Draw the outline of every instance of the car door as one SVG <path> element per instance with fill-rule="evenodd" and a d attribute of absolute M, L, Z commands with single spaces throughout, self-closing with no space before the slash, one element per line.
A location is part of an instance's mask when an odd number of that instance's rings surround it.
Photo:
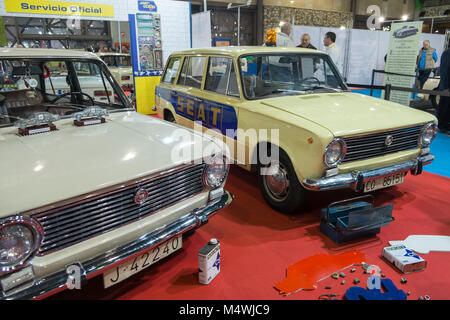
<path fill-rule="evenodd" d="M 194 56 L 184 56 L 182 67 L 176 83 L 175 92 L 176 97 L 174 106 L 177 117 L 177 123 L 190 128 L 194 128 L 194 123 L 198 115 L 198 110 L 199 106 L 202 107 L 203 86 L 205 71 L 207 63 L 207 56 L 201 55 Z"/>
<path fill-rule="evenodd" d="M 199 104 L 201 95 L 207 58 L 206 56 L 195 55 L 197 56 L 185 56 L 181 59 L 178 57 L 171 57 L 169 61 L 165 72 L 161 82 L 158 86 L 156 91 L 157 99 L 157 104 L 161 117 L 167 119 L 165 112 L 169 111 L 174 118 L 175 122 L 186 127 L 193 128 L 196 115 L 196 106 Z M 180 65 L 181 69 L 177 75 Z"/>
<path fill-rule="evenodd" d="M 202 96 L 197 98 L 195 122 L 202 126 L 203 131 L 220 139 L 226 142 L 231 151 L 233 152 L 231 156 L 234 158 L 236 147 L 239 105 L 242 101 L 241 94 L 238 83 L 236 63 L 233 58 L 229 56 L 218 56 L 209 56 L 206 71 Z"/>
<path fill-rule="evenodd" d="M 170 56 L 164 73 L 159 84 L 157 85 L 156 90 L 156 98 L 155 100 L 158 111 L 158 116 L 163 119 L 169 120 L 165 115 L 166 112 L 169 112 L 171 119 L 170 119 L 180 124 L 180 116 L 176 115 L 175 111 L 177 100 L 177 88 L 176 84 L 180 67 L 183 61 L 183 56 Z"/>

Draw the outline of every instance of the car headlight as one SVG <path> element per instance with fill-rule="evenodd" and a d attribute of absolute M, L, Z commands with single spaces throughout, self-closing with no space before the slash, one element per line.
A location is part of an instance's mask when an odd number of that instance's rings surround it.
<path fill-rule="evenodd" d="M 428 123 L 422 130 L 422 132 L 420 138 L 420 143 L 422 147 L 428 147 L 436 136 L 437 134 L 437 125 L 434 123 Z"/>
<path fill-rule="evenodd" d="M 30 218 L 22 217 L 12 217 L 0 221 L 0 272 L 8 272 L 24 265 L 27 260 L 36 253 L 40 245 L 41 233 L 39 232 L 39 228 Z"/>
<path fill-rule="evenodd" d="M 203 179 L 204 183 L 208 188 L 215 189 L 219 188 L 225 181 L 227 177 L 229 170 L 229 164 L 226 157 L 222 155 L 216 155 L 205 161 L 206 165 L 203 174 Z"/>
<path fill-rule="evenodd" d="M 340 139 L 341 138 L 336 138 L 325 148 L 323 159 L 325 164 L 329 167 L 334 167 L 338 165 L 343 159 L 347 151 L 347 146 L 344 140 Z"/>

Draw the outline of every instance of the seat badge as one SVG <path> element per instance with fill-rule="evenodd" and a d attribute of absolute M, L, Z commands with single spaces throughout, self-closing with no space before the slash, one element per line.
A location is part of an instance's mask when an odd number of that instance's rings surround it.
<path fill-rule="evenodd" d="M 386 147 L 387 147 L 391 146 L 394 140 L 394 137 L 392 135 L 388 135 L 386 138 L 384 143 Z"/>
<path fill-rule="evenodd" d="M 143 204 L 148 200 L 149 194 L 147 190 L 145 189 L 139 189 L 136 193 L 134 199 L 135 203 L 139 204 L 137 205 L 141 205 Z"/>

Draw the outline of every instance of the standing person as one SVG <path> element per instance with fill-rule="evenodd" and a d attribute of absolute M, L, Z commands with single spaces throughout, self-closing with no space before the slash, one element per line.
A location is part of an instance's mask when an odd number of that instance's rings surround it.
<path fill-rule="evenodd" d="M 279 33 L 277 33 L 277 40 L 276 38 L 277 47 L 295 47 L 294 43 L 291 39 L 290 37 L 292 30 L 291 24 L 287 22 L 286 22 L 281 25 L 280 29 L 281 29 Z"/>
<path fill-rule="evenodd" d="M 269 57 L 271 79 L 275 81 L 286 82 L 292 81 L 291 63 L 286 63 L 280 62 L 281 56 L 274 56 Z M 276 36 L 276 47 L 295 47 L 294 43 L 289 36 L 291 35 L 292 29 L 291 24 L 287 22 L 281 24 L 280 31 Z M 266 44 L 263 45 L 266 46 Z"/>
<path fill-rule="evenodd" d="M 441 96 L 440 99 L 437 112 L 438 123 L 438 127 L 439 131 L 445 133 L 449 136 L 450 126 L 449 127 L 450 117 L 450 97 Z M 446 93 L 450 93 L 450 48 L 443 52 L 441 57 L 440 74 L 440 78 L 439 89 Z"/>
<path fill-rule="evenodd" d="M 436 51 L 436 49 L 431 47 L 429 40 L 424 40 L 422 49 L 421 49 L 417 58 L 417 62 L 419 73 L 418 79 L 419 81 L 420 89 L 422 89 L 430 74 L 435 66 L 435 62 L 437 62 L 438 58 Z"/>
<path fill-rule="evenodd" d="M 313 46 L 310 42 L 310 35 L 305 33 L 306 34 L 303 34 L 301 38 L 301 43 L 296 47 L 312 49 L 314 50 L 317 50 L 317 48 Z"/>
<path fill-rule="evenodd" d="M 327 32 L 325 35 L 323 42 L 325 47 L 326 47 L 326 51 L 333 61 L 342 75 L 343 72 L 343 68 L 340 49 L 336 44 L 336 34 L 333 32 Z"/>

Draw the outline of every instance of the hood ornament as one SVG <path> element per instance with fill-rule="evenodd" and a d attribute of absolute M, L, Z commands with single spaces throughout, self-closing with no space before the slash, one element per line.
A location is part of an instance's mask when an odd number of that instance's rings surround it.
<path fill-rule="evenodd" d="M 104 117 L 104 116 L 108 116 L 109 114 L 108 110 L 97 106 L 90 106 L 84 110 L 73 114 L 74 119 L 75 117 L 74 124 L 77 126 L 85 126 L 98 124 L 107 122 L 106 121 Z"/>
<path fill-rule="evenodd" d="M 35 112 L 30 116 L 26 119 L 22 119 L 14 123 L 14 126 L 19 128 L 19 134 L 23 136 L 37 134 L 57 130 L 57 129 L 53 122 L 59 120 L 60 118 L 58 115 L 47 112 Z"/>
<path fill-rule="evenodd" d="M 149 194 L 147 190 L 143 188 L 142 188 L 138 190 L 135 195 L 134 200 L 136 204 L 141 205 L 145 203 L 148 200 Z"/>
<path fill-rule="evenodd" d="M 391 146 L 394 140 L 394 137 L 392 135 L 388 135 L 385 140 L 384 145 L 385 143 L 385 147 L 387 147 Z"/>

